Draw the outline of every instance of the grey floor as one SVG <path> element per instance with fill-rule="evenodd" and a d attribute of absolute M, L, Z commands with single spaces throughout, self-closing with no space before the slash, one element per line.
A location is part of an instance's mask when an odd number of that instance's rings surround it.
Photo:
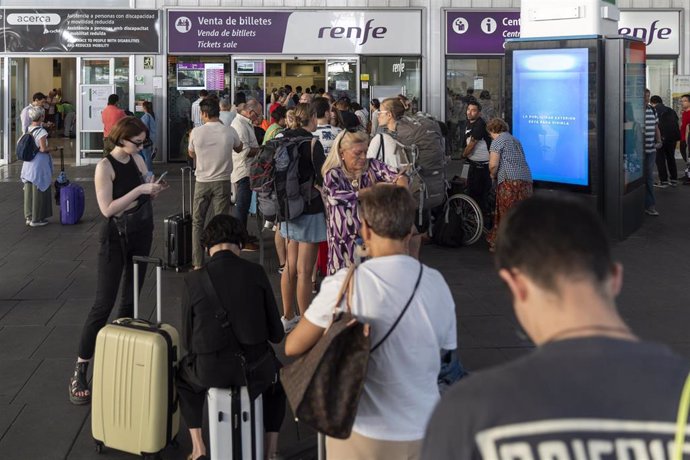
<path fill-rule="evenodd" d="M 4 459 L 56 459 L 135 458 L 109 450 L 100 456 L 95 453 L 90 432 L 89 408 L 72 406 L 67 399 L 67 382 L 73 366 L 81 327 L 93 300 L 96 263 L 98 215 L 93 188 L 93 167 L 68 167 L 69 178 L 85 186 L 88 208 L 82 222 L 74 226 L 60 226 L 56 217 L 44 228 L 29 228 L 24 225 L 19 165 L 0 167 L 0 335 L 0 457 Z M 690 320 L 687 282 L 690 275 L 690 246 L 688 242 L 690 186 L 657 190 L 659 217 L 646 217 L 643 228 L 625 241 L 615 244 L 615 255 L 624 264 L 626 281 L 619 301 L 621 313 L 641 337 L 666 343 L 690 358 L 690 336 L 686 330 Z M 495 274 L 491 257 L 483 240 L 470 248 L 448 249 L 428 245 L 423 248 L 423 261 L 442 272 L 451 288 L 456 302 L 461 359 L 466 367 L 474 371 L 501 363 L 529 351 L 532 345 L 521 333 L 511 309 L 508 293 Z M 280 450 L 285 458 L 315 458 L 315 435 L 308 428 L 296 425 L 288 413 L 280 439 Z M 171 186 L 155 203 L 156 227 L 153 255 L 163 256 L 162 217 L 178 212 L 180 205 L 179 167 L 167 164 Z M 164 320 L 179 327 L 180 274 L 168 270 L 163 275 Z M 277 264 L 272 249 L 272 233 L 264 235 L 267 248 L 265 265 L 274 287 L 278 286 Z M 181 448 L 165 450 L 164 459 L 183 459 L 190 451 L 188 435 L 181 431 Z M 149 273 L 142 300 L 145 316 L 153 314 L 154 284 Z M 259 253 L 245 253 L 246 257 L 258 261 Z"/>

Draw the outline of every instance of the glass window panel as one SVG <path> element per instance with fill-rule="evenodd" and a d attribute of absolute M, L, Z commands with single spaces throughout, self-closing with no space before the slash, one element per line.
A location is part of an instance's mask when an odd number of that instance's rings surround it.
<path fill-rule="evenodd" d="M 479 101 L 482 106 L 482 114 L 486 120 L 496 117 L 503 117 L 504 106 L 502 82 L 503 66 L 503 58 L 473 59 L 446 59 L 446 119 L 448 126 L 451 151 L 455 154 L 459 154 L 461 148 L 466 118 L 466 108 L 468 99 L 473 97 Z"/>
<path fill-rule="evenodd" d="M 421 59 L 417 57 L 403 56 L 385 56 L 381 57 L 362 57 L 362 73 L 370 75 L 366 90 L 363 92 L 362 103 L 368 106 L 372 95 L 372 86 L 385 87 L 384 93 L 404 94 L 411 102 L 413 111 L 416 112 L 424 109 L 421 105 Z"/>
<path fill-rule="evenodd" d="M 657 95 L 661 97 L 665 105 L 674 107 L 680 113 L 680 102 L 678 99 L 671 102 L 672 98 L 672 87 L 673 77 L 677 72 L 675 59 L 648 59 L 646 63 L 647 65 L 646 72 L 647 84 L 652 95 Z"/>
<path fill-rule="evenodd" d="M 130 69 L 129 64 L 131 60 L 127 57 L 118 57 L 114 59 L 114 82 L 119 100 L 118 106 L 122 109 L 128 109 L 132 112 L 134 108 L 130 106 L 130 92 L 129 88 L 130 82 Z"/>
<path fill-rule="evenodd" d="M 109 84 L 110 80 L 110 63 L 109 59 L 96 60 L 88 59 L 82 59 L 82 84 Z"/>
<path fill-rule="evenodd" d="M 330 94 L 334 96 L 336 100 L 342 97 L 349 97 L 351 101 L 357 101 L 357 89 L 356 85 L 357 79 L 357 60 L 327 60 L 327 66 L 328 90 Z"/>

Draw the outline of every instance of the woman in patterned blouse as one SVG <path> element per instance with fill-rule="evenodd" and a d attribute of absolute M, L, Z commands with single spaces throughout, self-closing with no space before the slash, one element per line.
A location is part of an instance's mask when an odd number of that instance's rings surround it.
<path fill-rule="evenodd" d="M 533 192 L 532 176 L 520 141 L 508 133 L 508 124 L 500 118 L 493 118 L 487 125 L 487 131 L 493 140 L 490 147 L 489 171 L 492 179 L 496 185 L 496 206 L 493 227 L 487 236 L 490 250 L 493 252 L 495 246 L 497 230 L 501 219 L 507 212 L 519 202 L 531 196 Z"/>
<path fill-rule="evenodd" d="M 328 275 L 333 274 L 340 269 L 350 266 L 354 261 L 356 243 L 360 230 L 360 221 L 357 202 L 359 191 L 380 182 L 394 183 L 407 186 L 407 177 L 399 174 L 397 170 L 377 160 L 366 158 L 369 138 L 367 134 L 358 130 L 344 130 L 334 139 L 334 144 L 322 168 L 323 180 L 323 194 L 327 212 L 328 264 Z"/>

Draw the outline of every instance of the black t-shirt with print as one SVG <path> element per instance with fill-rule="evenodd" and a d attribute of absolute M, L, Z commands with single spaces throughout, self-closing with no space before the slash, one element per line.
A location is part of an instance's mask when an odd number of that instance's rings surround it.
<path fill-rule="evenodd" d="M 460 382 L 446 394 L 436 409 L 428 426 L 422 454 L 423 460 L 454 459 L 536 460 L 555 459 L 669 459 L 669 444 L 673 443 L 676 417 L 682 388 L 690 367 L 686 359 L 657 344 L 598 337 L 557 341 L 544 345 L 522 358 L 495 369 L 477 373 Z M 690 453 L 690 440 L 686 439 L 685 452 Z"/>

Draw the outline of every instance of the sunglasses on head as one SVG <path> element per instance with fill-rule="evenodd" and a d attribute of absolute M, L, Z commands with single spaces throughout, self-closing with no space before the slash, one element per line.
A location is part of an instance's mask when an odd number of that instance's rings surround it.
<path fill-rule="evenodd" d="M 343 129 L 344 133 L 343 134 L 340 138 L 338 142 L 337 147 L 338 152 L 340 152 L 340 147 L 343 140 L 346 137 L 347 133 L 356 133 L 360 130 L 357 128 L 349 127 Z"/>

